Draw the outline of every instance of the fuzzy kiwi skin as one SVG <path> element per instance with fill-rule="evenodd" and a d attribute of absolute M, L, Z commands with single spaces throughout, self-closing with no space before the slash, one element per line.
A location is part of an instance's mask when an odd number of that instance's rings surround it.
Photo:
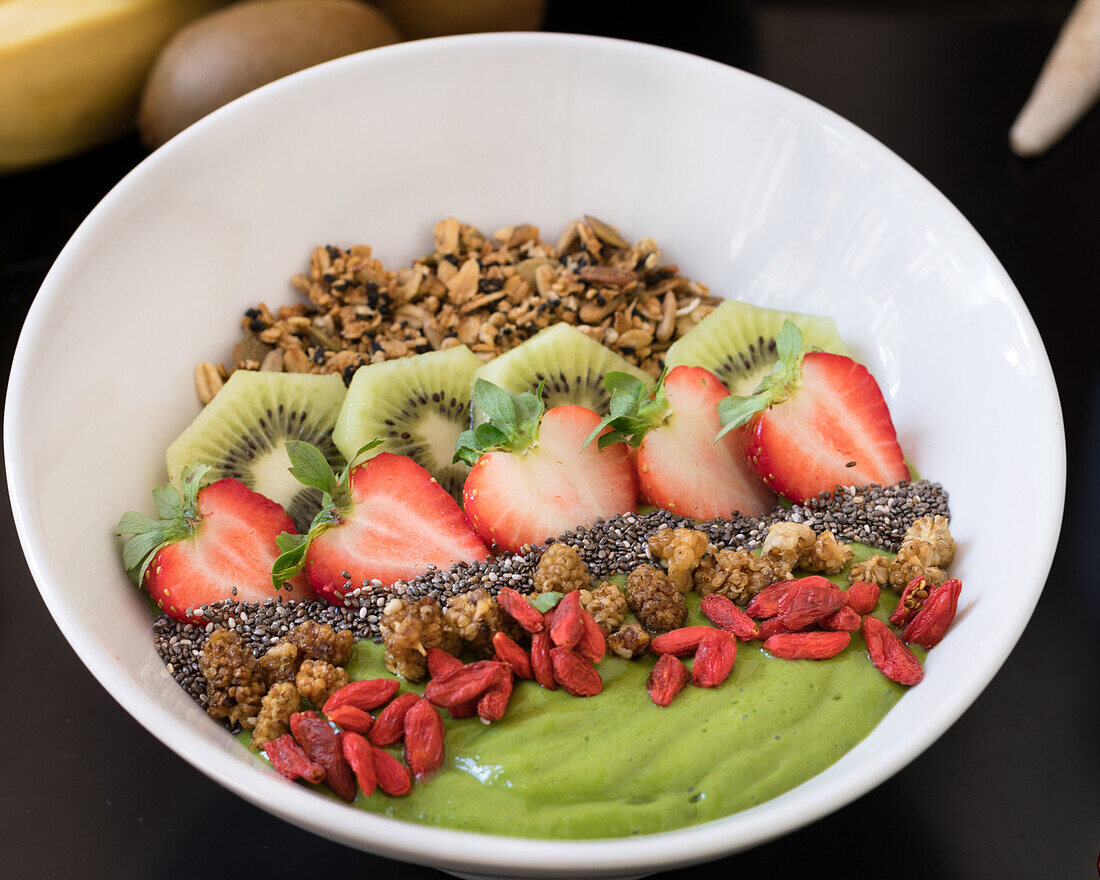
<path fill-rule="evenodd" d="M 179 30 L 160 53 L 146 83 L 139 108 L 138 125 L 144 143 L 156 148 L 192 123 L 235 98 L 283 76 L 344 55 L 397 42 L 401 36 L 380 12 L 355 0 L 249 0 L 206 15 Z"/>

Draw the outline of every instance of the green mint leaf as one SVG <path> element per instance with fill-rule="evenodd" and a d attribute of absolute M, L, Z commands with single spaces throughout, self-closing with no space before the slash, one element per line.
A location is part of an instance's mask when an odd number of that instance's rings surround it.
<path fill-rule="evenodd" d="M 517 421 L 516 414 L 515 396 L 509 392 L 483 379 L 476 379 L 473 391 L 473 399 L 475 404 L 486 416 L 488 421 L 507 434 L 513 431 Z"/>
<path fill-rule="evenodd" d="M 537 610 L 544 614 L 555 607 L 564 598 L 564 594 L 559 592 L 543 592 L 533 599 L 528 600 Z"/>
<path fill-rule="evenodd" d="M 291 464 L 289 472 L 304 485 L 320 489 L 331 496 L 336 496 L 339 489 L 336 476 L 324 455 L 316 446 L 304 441 L 288 440 L 285 445 Z"/>
<path fill-rule="evenodd" d="M 768 407 L 772 400 L 771 392 L 765 391 L 748 397 L 728 396 L 717 403 L 717 410 L 722 429 L 715 438 L 715 443 L 728 432 L 745 424 L 757 413 L 762 411 Z"/>

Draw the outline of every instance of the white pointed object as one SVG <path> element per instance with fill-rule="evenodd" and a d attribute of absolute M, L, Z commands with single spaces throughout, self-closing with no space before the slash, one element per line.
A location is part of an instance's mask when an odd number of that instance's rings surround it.
<path fill-rule="evenodd" d="M 1009 141 L 1013 151 L 1023 157 L 1033 157 L 1041 154 L 1060 139 L 1087 111 L 1100 95 L 1100 0 L 1078 0 L 1066 21 L 1028 99 L 1010 130 Z"/>

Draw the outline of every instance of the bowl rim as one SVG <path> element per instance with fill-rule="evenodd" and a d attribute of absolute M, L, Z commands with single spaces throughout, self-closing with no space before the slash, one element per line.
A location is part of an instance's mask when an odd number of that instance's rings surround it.
<path fill-rule="evenodd" d="M 1061 524 L 1066 475 L 1065 439 L 1057 388 L 1045 348 L 1023 299 L 992 251 L 970 223 L 937 188 L 883 144 L 838 114 L 784 87 L 732 66 L 675 50 L 613 38 L 543 32 L 460 35 L 400 43 L 337 59 L 273 82 L 226 105 L 185 130 L 128 172 L 86 217 L 53 264 L 29 310 L 13 358 L 5 405 L 4 451 L 9 493 L 17 532 L 33 578 L 54 620 L 81 660 L 115 700 L 145 728 L 202 773 L 260 807 L 330 839 L 393 858 L 463 871 L 550 876 L 644 873 L 712 859 L 778 837 L 842 807 L 893 775 L 931 745 L 971 705 L 1002 665 L 1027 624 L 1049 572 Z M 826 791 L 802 792 L 796 809 L 774 809 L 775 799 L 748 810 L 687 828 L 627 838 L 541 840 L 490 835 L 415 824 L 360 811 L 291 783 L 230 751 L 213 749 L 177 713 L 156 704 L 121 674 L 109 651 L 102 650 L 65 603 L 46 565 L 40 535 L 27 502 L 28 476 L 22 465 L 27 444 L 16 418 L 35 362 L 34 349 L 46 327 L 51 309 L 63 294 L 61 279 L 80 262 L 87 232 L 144 183 L 145 178 L 241 108 L 274 100 L 282 91 L 331 77 L 339 70 L 392 64 L 397 59 L 427 56 L 456 45 L 469 53 L 500 46 L 625 54 L 656 65 L 675 65 L 711 76 L 721 76 L 770 93 L 815 122 L 841 131 L 857 148 L 882 156 L 912 186 L 923 192 L 987 262 L 1015 310 L 1022 333 L 1040 358 L 1049 394 L 1043 400 L 1057 435 L 1045 495 L 1059 514 L 1038 527 L 1031 560 L 1023 580 L 1033 585 L 1027 600 L 1005 611 L 1012 623 L 996 648 L 981 660 L 974 687 L 952 695 L 930 725 L 897 749 L 879 756 Z M 726 833 L 736 825 L 736 840 Z"/>

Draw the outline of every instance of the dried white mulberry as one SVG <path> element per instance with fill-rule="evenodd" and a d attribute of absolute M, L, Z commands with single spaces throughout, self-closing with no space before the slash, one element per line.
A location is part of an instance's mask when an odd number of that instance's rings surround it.
<path fill-rule="evenodd" d="M 346 670 L 321 660 L 305 660 L 299 669 L 294 684 L 299 694 L 307 699 L 317 708 L 322 707 L 332 693 L 350 682 L 350 678 Z"/>
<path fill-rule="evenodd" d="M 586 565 L 575 547 L 562 543 L 553 543 L 542 553 L 533 578 L 535 592 L 558 592 L 567 593 L 579 589 L 588 589 L 591 584 L 591 578 Z"/>
<path fill-rule="evenodd" d="M 271 686 L 261 703 L 261 709 L 253 731 L 251 743 L 256 748 L 261 748 L 267 742 L 278 738 L 289 731 L 289 720 L 291 715 L 301 709 L 301 697 L 294 683 L 289 681 L 280 681 Z"/>
<path fill-rule="evenodd" d="M 669 580 L 683 593 L 691 592 L 693 585 L 692 576 L 701 559 L 706 555 L 709 544 L 709 538 L 706 533 L 698 530 L 685 528 L 661 528 L 649 537 L 648 546 L 653 555 L 666 562 Z"/>
<path fill-rule="evenodd" d="M 808 524 L 788 521 L 779 521 L 771 525 L 761 546 L 761 555 L 768 556 L 781 561 L 790 569 L 803 565 L 804 560 L 809 560 L 817 536 Z"/>
<path fill-rule="evenodd" d="M 946 516 L 936 515 L 922 517 L 914 521 L 903 538 L 903 544 L 913 541 L 921 541 L 927 543 L 931 549 L 927 556 L 927 565 L 944 568 L 952 564 L 956 543 L 949 531 L 949 522 Z"/>
<path fill-rule="evenodd" d="M 580 602 L 583 608 L 591 613 L 606 635 L 617 629 L 621 624 L 627 612 L 627 600 L 618 586 L 608 581 L 604 581 L 596 590 L 582 590 L 580 596 Z"/>
<path fill-rule="evenodd" d="M 663 571 L 653 566 L 643 565 L 633 570 L 628 576 L 626 584 L 626 598 L 629 606 L 644 627 L 652 633 L 663 633 L 682 626 L 686 620 L 687 610 L 684 594 L 680 592 Z"/>
<path fill-rule="evenodd" d="M 746 604 L 754 595 L 773 583 L 790 578 L 792 572 L 783 559 L 770 556 L 759 556 L 746 549 L 723 549 L 713 556 L 706 557 L 694 573 L 695 589 L 702 594 L 719 593 L 739 604 Z"/>

